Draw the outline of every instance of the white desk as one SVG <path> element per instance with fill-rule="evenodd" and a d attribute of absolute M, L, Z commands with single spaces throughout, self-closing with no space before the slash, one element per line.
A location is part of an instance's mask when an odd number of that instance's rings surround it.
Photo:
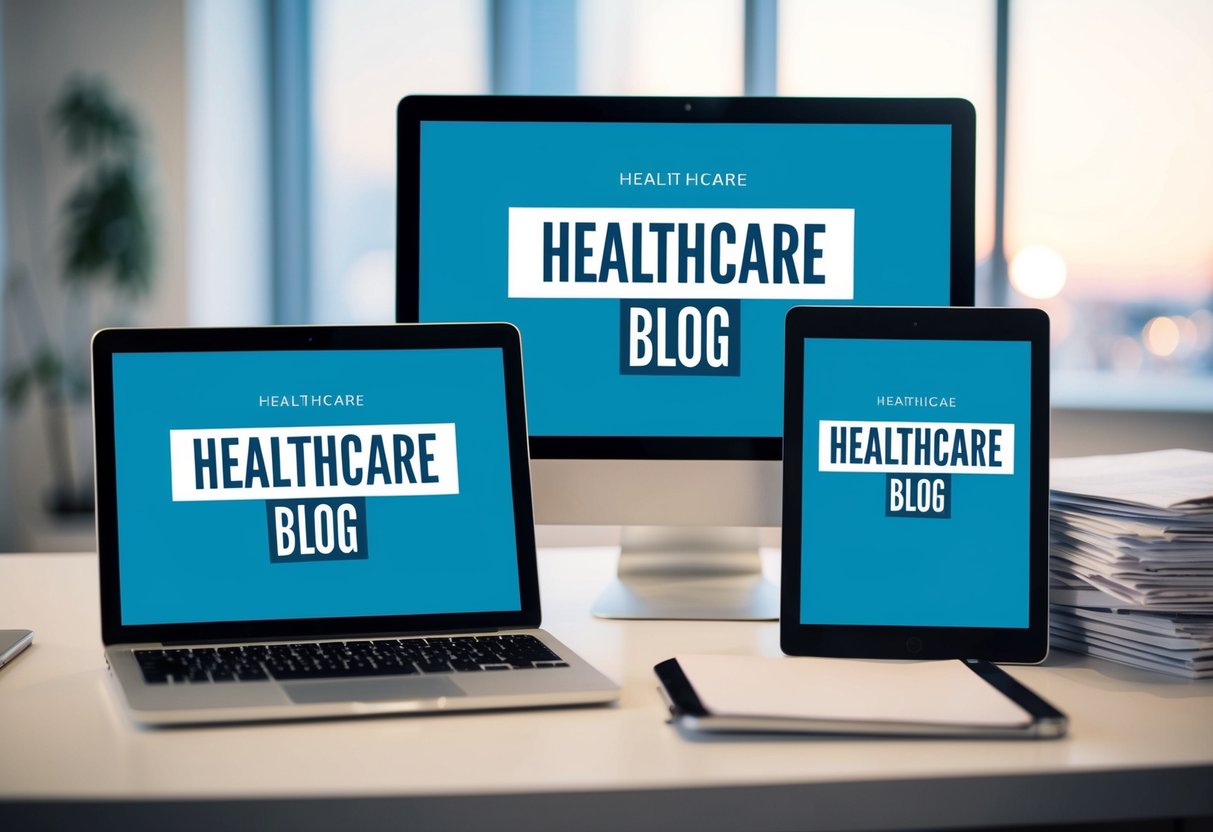
<path fill-rule="evenodd" d="M 0 675 L 0 829 L 40 826 L 200 829 L 239 828 L 276 822 L 295 829 L 594 829 L 863 829 L 1056 823 L 1213 816 L 1213 684 L 1184 682 L 1059 652 L 1043 667 L 1010 668 L 1011 673 L 1071 715 L 1071 737 L 1060 741 L 908 741 L 816 739 L 692 739 L 666 725 L 651 666 L 680 651 L 779 655 L 775 623 L 629 622 L 595 620 L 587 613 L 592 599 L 611 577 L 615 552 L 601 548 L 542 552 L 540 570 L 547 628 L 625 687 L 620 704 L 606 707 L 167 730 L 136 729 L 117 707 L 106 676 L 100 643 L 96 559 L 91 555 L 0 555 L 0 627 L 35 628 L 35 644 Z"/>

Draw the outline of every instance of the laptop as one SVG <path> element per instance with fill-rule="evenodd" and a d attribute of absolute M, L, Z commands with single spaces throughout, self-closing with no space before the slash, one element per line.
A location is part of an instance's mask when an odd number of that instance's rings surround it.
<path fill-rule="evenodd" d="M 112 679 L 134 721 L 154 725 L 604 703 L 618 698 L 620 688 L 539 627 L 540 611 L 519 334 L 508 324 L 206 329 L 108 329 L 96 334 L 92 347 L 102 636 Z"/>

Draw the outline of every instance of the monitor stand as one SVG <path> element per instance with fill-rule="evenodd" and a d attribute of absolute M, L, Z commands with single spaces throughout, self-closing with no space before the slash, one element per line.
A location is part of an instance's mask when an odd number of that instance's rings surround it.
<path fill-rule="evenodd" d="M 779 588 L 762 575 L 758 528 L 718 527 L 624 526 L 617 577 L 597 599 L 592 610 L 595 617 L 619 619 L 745 620 L 776 620 L 779 615 Z"/>

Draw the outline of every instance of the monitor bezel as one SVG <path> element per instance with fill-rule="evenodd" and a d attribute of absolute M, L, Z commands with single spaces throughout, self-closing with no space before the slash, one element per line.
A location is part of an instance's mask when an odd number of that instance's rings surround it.
<path fill-rule="evenodd" d="M 421 96 L 401 98 L 397 110 L 397 210 L 396 321 L 419 322 L 420 290 L 420 169 L 421 125 L 428 121 L 507 122 L 738 123 L 768 124 L 949 124 L 953 136 L 951 157 L 950 306 L 974 305 L 974 248 L 975 110 L 968 100 L 944 98 L 764 98 L 533 96 Z M 549 459 L 780 460 L 783 437 L 587 436 L 531 435 L 531 457 Z"/>
<path fill-rule="evenodd" d="M 284 326 L 245 328 L 116 328 L 97 331 L 92 342 L 96 509 L 101 599 L 101 629 L 103 644 L 158 643 L 203 643 L 247 639 L 324 638 L 538 627 L 541 621 L 519 332 L 508 323 L 352 326 Z M 120 576 L 121 549 L 119 531 L 113 383 L 113 356 L 134 353 L 285 351 L 472 349 L 479 348 L 501 350 L 517 559 L 519 609 L 510 610 L 438 614 L 314 617 L 233 621 L 135 624 L 123 624 Z"/>

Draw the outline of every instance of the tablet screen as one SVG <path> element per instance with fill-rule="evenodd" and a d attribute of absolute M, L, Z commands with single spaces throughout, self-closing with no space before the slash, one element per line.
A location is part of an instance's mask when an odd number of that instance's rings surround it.
<path fill-rule="evenodd" d="M 800 606 L 800 624 L 972 628 L 1028 628 L 1029 617 L 1032 358 L 1030 341 L 808 338 L 803 341 L 803 465 Z"/>

